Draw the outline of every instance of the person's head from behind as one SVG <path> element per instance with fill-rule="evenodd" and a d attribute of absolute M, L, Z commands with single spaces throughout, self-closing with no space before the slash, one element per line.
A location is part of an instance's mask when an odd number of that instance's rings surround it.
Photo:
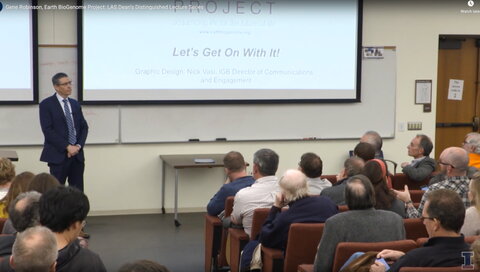
<path fill-rule="evenodd" d="M 465 176 L 468 166 L 469 160 L 468 153 L 464 149 L 457 147 L 449 147 L 441 152 L 438 162 L 440 169 L 441 173 L 450 176 Z"/>
<path fill-rule="evenodd" d="M 50 190 L 43 194 L 40 200 L 40 223 L 56 233 L 64 233 L 73 241 L 79 234 L 84 224 L 84 221 L 89 211 L 89 201 L 86 195 L 77 189 L 72 187 L 65 187 L 61 186 Z"/>
<path fill-rule="evenodd" d="M 472 206 L 476 207 L 477 210 L 480 211 L 480 172 L 476 172 L 473 176 L 470 182 L 469 187 L 468 197 L 470 202 Z"/>
<path fill-rule="evenodd" d="M 139 260 L 132 263 L 128 263 L 123 265 L 118 271 L 119 272 L 169 272 L 169 270 L 164 266 L 157 263 L 153 261 L 147 260 Z"/>
<path fill-rule="evenodd" d="M 362 173 L 363 168 L 365 163 L 362 158 L 354 157 L 349 157 L 351 158 L 347 158 L 344 162 L 344 167 L 343 169 L 337 177 L 337 181 L 345 178 L 354 176 Z"/>
<path fill-rule="evenodd" d="M 57 242 L 55 236 L 48 228 L 41 226 L 38 226 L 29 228 L 22 232 L 18 233 L 12 249 L 12 254 L 10 258 L 10 265 L 14 268 L 16 272 L 54 272 L 55 270 L 56 260 L 58 255 Z"/>
<path fill-rule="evenodd" d="M 358 157 L 363 159 L 366 162 L 370 160 L 375 158 L 375 151 L 374 147 L 370 144 L 365 142 L 361 142 L 357 144 L 354 149 L 354 155 Z"/>
<path fill-rule="evenodd" d="M 15 176 L 15 167 L 12 163 L 8 158 L 0 158 L 0 186 L 3 186 L 7 184 L 12 181 Z"/>
<path fill-rule="evenodd" d="M 37 192 L 26 192 L 18 195 L 10 205 L 9 208 L 9 217 L 12 222 L 13 227 L 19 232 L 21 232 L 31 227 L 39 225 L 40 218 L 39 211 L 39 203 L 41 195 Z"/>
<path fill-rule="evenodd" d="M 454 191 L 446 189 L 438 189 L 428 193 L 424 208 L 422 212 L 422 216 L 423 222 L 430 237 L 443 236 L 447 233 L 453 233 L 458 234 L 464 222 L 465 214 L 465 207 L 459 195 Z"/>
<path fill-rule="evenodd" d="M 480 154 L 480 133 L 475 132 L 471 132 L 466 135 L 463 144 L 462 142 L 462 147 L 469 153 L 473 153 Z"/>
<path fill-rule="evenodd" d="M 257 179 L 266 176 L 271 176 L 275 175 L 278 168 L 279 161 L 279 157 L 277 153 L 270 149 L 261 149 L 254 153 L 253 162 L 253 170 L 254 178 Z"/>
<path fill-rule="evenodd" d="M 289 203 L 308 196 L 308 189 L 306 176 L 300 171 L 295 169 L 291 169 L 286 171 L 279 181 L 279 185 L 282 193 L 284 197 L 284 202 Z"/>
<path fill-rule="evenodd" d="M 9 212 L 8 211 L 8 207 L 19 194 L 28 191 L 28 187 L 34 175 L 33 173 L 26 171 L 28 172 L 23 172 L 14 177 L 12 181 L 11 185 L 7 194 L 2 201 L 5 203 L 5 211 Z"/>
<path fill-rule="evenodd" d="M 231 173 L 244 173 L 246 170 L 246 164 L 243 156 L 240 152 L 234 151 L 229 151 L 225 156 L 223 160 L 225 171 L 228 177 Z"/>
<path fill-rule="evenodd" d="M 393 192 L 388 188 L 387 183 L 387 176 L 388 170 L 386 165 L 384 161 L 379 159 L 374 159 L 367 162 L 364 166 L 362 174 L 366 176 L 371 182 L 374 188 L 375 197 L 376 203 L 375 208 L 382 209 L 386 209 L 390 208 L 393 201 L 395 197 Z"/>
<path fill-rule="evenodd" d="M 363 210 L 373 208 L 375 205 L 375 196 L 373 187 L 369 179 L 365 176 L 360 174 L 352 177 L 347 181 L 345 189 L 345 200 L 349 210 Z"/>
<path fill-rule="evenodd" d="M 381 149 L 382 149 L 383 141 L 381 137 L 378 132 L 374 131 L 368 131 L 364 133 L 364 135 L 360 138 L 360 142 L 368 143 L 372 145 L 374 147 L 375 151 L 377 154 L 380 153 Z"/>
<path fill-rule="evenodd" d="M 34 191 L 38 192 L 42 194 L 46 192 L 51 189 L 58 187 L 60 184 L 58 180 L 52 175 L 47 173 L 41 173 L 36 175 L 30 183 L 28 187 L 28 191 Z"/>
<path fill-rule="evenodd" d="M 310 152 L 302 154 L 299 164 L 299 170 L 303 172 L 307 177 L 312 178 L 317 178 L 321 176 L 322 174 L 323 167 L 323 163 L 321 159 L 317 154 Z"/>

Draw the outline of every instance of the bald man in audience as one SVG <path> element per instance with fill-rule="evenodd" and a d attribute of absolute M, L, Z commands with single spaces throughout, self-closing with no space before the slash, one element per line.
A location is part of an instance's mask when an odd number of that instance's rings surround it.
<path fill-rule="evenodd" d="M 56 259 L 58 254 L 57 243 L 55 236 L 47 227 L 37 226 L 25 230 L 17 235 L 17 238 L 13 246 L 13 252 L 10 258 L 10 264 L 13 269 L 14 267 L 15 272 L 55 272 Z"/>
<path fill-rule="evenodd" d="M 463 149 L 458 147 L 449 147 L 442 152 L 438 161 L 441 172 L 445 179 L 437 183 L 430 185 L 425 192 L 417 210 L 414 206 L 409 193 L 407 184 L 403 192 L 399 191 L 395 191 L 397 198 L 405 202 L 407 209 L 407 216 L 410 218 L 420 218 L 422 214 L 426 200 L 428 199 L 428 194 L 433 191 L 440 189 L 448 189 L 454 191 L 460 196 L 465 207 L 469 207 L 470 203 L 468 197 L 469 184 L 470 180 L 467 176 L 467 171 L 469 159 L 467 152 Z"/>
<path fill-rule="evenodd" d="M 337 182 L 332 185 L 332 187 L 326 188 L 321 192 L 320 196 L 325 196 L 331 199 L 335 204 L 340 205 L 345 205 L 345 197 L 344 193 L 347 180 L 353 176 L 361 173 L 365 163 L 361 158 L 356 157 L 352 157 L 347 159 L 344 163 L 344 167 L 337 176 Z"/>
<path fill-rule="evenodd" d="M 240 190 L 246 187 L 250 186 L 255 182 L 254 178 L 246 173 L 246 164 L 243 157 L 241 153 L 235 151 L 231 151 L 225 155 L 223 161 L 224 165 L 224 169 L 227 179 L 224 185 L 220 189 L 212 198 L 209 202 L 207 206 L 207 211 L 209 215 L 217 216 L 223 212 L 225 208 L 225 201 L 229 196 L 233 196 Z"/>
<path fill-rule="evenodd" d="M 422 213 L 422 219 L 429 236 L 429 240 L 421 247 L 410 251 L 406 253 L 399 251 L 387 249 L 378 253 L 377 257 L 395 261 L 391 266 L 389 272 L 397 272 L 403 267 L 449 267 L 460 266 L 465 263 L 461 252 L 470 251 L 469 245 L 465 243 L 463 235 L 459 232 L 464 221 L 465 213 L 465 208 L 458 194 L 448 189 L 437 189 L 429 194 Z M 371 266 L 370 272 L 386 272 L 386 268 L 382 263 L 378 261 Z"/>
<path fill-rule="evenodd" d="M 436 163 L 434 159 L 430 158 L 429 156 L 433 148 L 433 144 L 428 136 L 422 134 L 418 134 L 417 136 L 412 139 L 410 143 L 407 147 L 409 156 L 413 157 L 413 160 L 410 162 L 405 162 L 401 164 L 402 172 L 408 176 L 411 179 L 415 181 L 422 181 L 429 177 L 436 167 Z"/>
<path fill-rule="evenodd" d="M 322 173 L 323 169 L 323 163 L 321 159 L 317 154 L 310 152 L 303 154 L 299 163 L 299 170 L 307 176 L 308 192 L 311 195 L 319 195 L 323 189 L 328 188 L 332 186 L 332 184 L 329 180 L 321 178 Z"/>
<path fill-rule="evenodd" d="M 333 216 L 326 221 L 324 231 L 320 242 L 318 248 L 314 264 L 314 272 L 321 272 L 331 271 L 336 248 L 339 242 L 376 242 L 400 240 L 405 239 L 405 231 L 402 217 L 393 212 L 384 210 L 377 210 L 374 208 L 375 202 L 375 194 L 373 186 L 369 179 L 363 175 L 357 175 L 349 179 L 345 188 L 345 197 L 349 210 Z"/>
<path fill-rule="evenodd" d="M 383 154 L 382 149 L 383 141 L 379 133 L 375 131 L 367 131 L 360 139 L 361 144 L 362 143 L 368 143 L 370 144 L 374 147 L 375 151 L 375 158 L 382 159 L 383 159 Z"/>

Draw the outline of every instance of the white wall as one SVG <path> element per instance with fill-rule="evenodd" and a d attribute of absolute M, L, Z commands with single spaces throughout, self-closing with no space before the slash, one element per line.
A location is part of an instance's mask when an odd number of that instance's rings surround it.
<path fill-rule="evenodd" d="M 399 162 L 407 161 L 406 146 L 414 135 L 421 133 L 429 135 L 434 139 L 435 127 L 438 38 L 439 34 L 480 34 L 480 14 L 462 14 L 461 9 L 470 9 L 466 6 L 467 1 L 433 1 L 393 0 L 389 1 L 371 0 L 364 0 L 363 46 L 381 46 L 385 45 L 397 47 L 397 89 L 396 122 L 421 121 L 423 125 L 423 131 L 399 132 L 398 125 L 395 138 L 385 140 L 383 149 L 386 158 Z M 267 147 L 279 152 L 280 158 L 279 175 L 287 169 L 296 167 L 302 153 L 312 151 L 318 153 L 324 161 L 324 174 L 332 174 L 337 173 L 346 157 L 346 150 L 352 149 L 357 142 L 353 140 L 329 140 L 311 142 L 289 141 L 267 142 L 154 144 L 87 146 L 85 150 L 86 156 L 85 188 L 91 202 L 92 214 L 106 214 L 160 212 L 161 204 L 161 187 L 160 154 L 207 153 L 218 153 L 239 150 L 251 163 L 253 153 L 260 148 Z M 223 174 L 221 169 L 196 170 L 182 170 L 181 175 L 179 207 L 181 211 L 202 210 L 210 198 L 222 183 Z M 75 11 L 39 11 L 39 44 L 76 45 L 76 30 Z M 20 160 L 17 164 L 17 172 L 28 170 L 35 172 L 49 171 L 46 164 L 39 162 L 41 146 L 9 148 L 18 151 Z M 431 113 L 423 113 L 421 105 L 414 105 L 414 83 L 416 79 L 433 79 L 433 101 Z M 166 204 L 167 211 L 173 207 L 173 169 L 167 170 Z M 53 1 L 40 1 L 40 4 L 56 3 Z M 349 124 L 336 124 L 342 127 Z M 287 130 L 289 124 L 283 124 Z"/>

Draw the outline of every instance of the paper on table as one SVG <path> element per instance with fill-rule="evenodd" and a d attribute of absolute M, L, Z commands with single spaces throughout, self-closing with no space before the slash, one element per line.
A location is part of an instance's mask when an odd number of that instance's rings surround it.
<path fill-rule="evenodd" d="M 194 158 L 194 162 L 198 164 L 206 164 L 215 163 L 215 160 L 214 159 L 204 158 L 196 158 L 195 160 Z"/>

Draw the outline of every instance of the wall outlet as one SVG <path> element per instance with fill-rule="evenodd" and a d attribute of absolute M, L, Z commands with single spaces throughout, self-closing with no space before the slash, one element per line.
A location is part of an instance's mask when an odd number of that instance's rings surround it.
<path fill-rule="evenodd" d="M 410 130 L 422 130 L 422 122 L 408 122 L 407 125 L 407 129 Z"/>

